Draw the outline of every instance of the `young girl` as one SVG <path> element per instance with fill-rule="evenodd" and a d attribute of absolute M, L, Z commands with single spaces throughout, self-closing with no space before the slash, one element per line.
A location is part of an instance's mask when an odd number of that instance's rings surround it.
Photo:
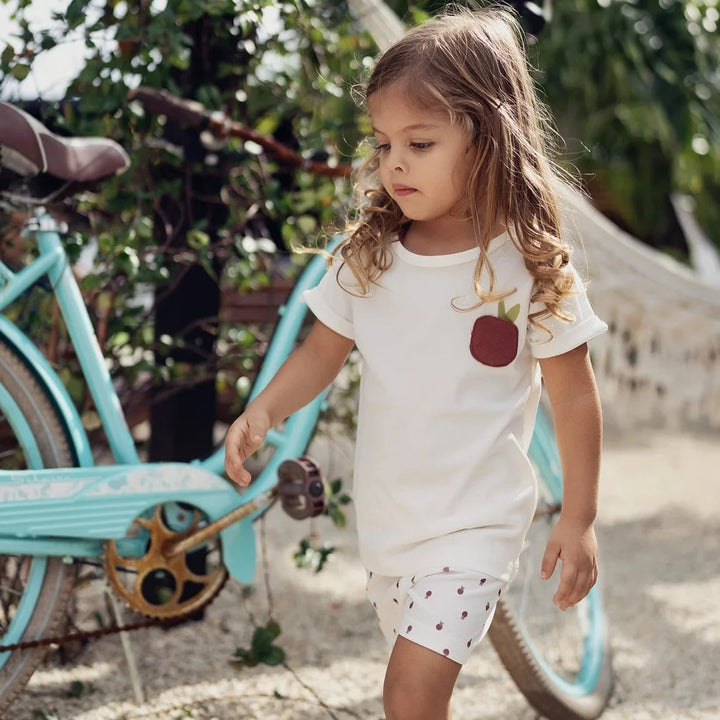
<path fill-rule="evenodd" d="M 554 601 L 563 611 L 583 599 L 597 579 L 597 546 L 594 532 L 601 439 L 601 414 L 586 342 L 607 328 L 591 309 L 560 232 L 556 173 L 547 155 L 542 112 L 529 75 L 518 25 L 505 10 L 459 11 L 427 21 L 383 53 L 369 79 L 365 94 L 377 146 L 361 171 L 362 202 L 328 274 L 305 298 L 317 319 L 306 340 L 227 432 L 227 475 L 241 486 L 251 479 L 242 462 L 259 447 L 269 429 L 308 402 L 334 379 L 355 344 L 363 360 L 353 489 L 361 558 L 368 571 L 368 595 L 391 647 L 383 694 L 387 719 L 448 719 L 452 691 L 460 668 L 489 627 L 498 598 L 513 575 L 536 502 L 536 483 L 527 455 L 543 378 L 552 407 L 565 484 L 563 509 L 538 571 L 548 579 L 561 559 L 563 569 Z"/>

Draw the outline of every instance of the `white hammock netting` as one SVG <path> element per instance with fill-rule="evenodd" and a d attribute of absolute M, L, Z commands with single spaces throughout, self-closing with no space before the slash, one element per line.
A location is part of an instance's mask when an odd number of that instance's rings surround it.
<path fill-rule="evenodd" d="M 646 423 L 674 427 L 686 424 L 720 428 L 720 290 L 688 267 L 638 241 L 618 228 L 580 195 L 570 194 L 564 197 L 569 211 L 568 226 L 577 254 L 584 253 L 589 282 L 588 293 L 595 310 L 609 324 L 609 332 L 592 341 L 593 362 L 608 422 L 623 427 Z M 576 263 L 582 272 L 584 262 L 577 258 Z"/>
<path fill-rule="evenodd" d="M 697 272 L 650 248 L 618 228 L 578 193 L 566 197 L 568 231 L 577 249 L 584 253 L 589 296 L 597 313 L 608 323 L 610 331 L 592 342 L 591 350 L 607 423 L 623 428 L 646 424 L 675 427 L 687 424 L 720 429 L 720 289 L 707 264 L 711 258 L 716 268 L 719 264 L 713 248 L 704 246 L 706 265 Z M 353 12 L 368 30 L 381 50 L 404 34 L 403 23 L 382 0 L 348 0 Z M 582 273 L 583 259 L 576 257 L 576 264 Z"/>

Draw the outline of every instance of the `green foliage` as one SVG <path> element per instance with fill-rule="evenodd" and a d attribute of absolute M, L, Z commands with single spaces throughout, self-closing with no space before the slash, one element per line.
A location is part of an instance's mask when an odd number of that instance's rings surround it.
<path fill-rule="evenodd" d="M 252 638 L 250 648 L 238 647 L 235 652 L 231 661 L 236 667 L 254 667 L 261 663 L 271 666 L 282 664 L 285 660 L 285 651 L 274 643 L 281 633 L 280 625 L 271 619 L 265 626 L 255 627 Z"/>
<path fill-rule="evenodd" d="M 568 0 L 553 4 L 554 17 L 536 44 L 536 61 L 540 69 L 540 81 L 574 162 L 587 176 L 590 194 L 606 213 L 632 233 L 655 246 L 677 248 L 679 232 L 669 200 L 671 192 L 689 193 L 696 199 L 703 225 L 720 246 L 720 134 L 720 35 L 717 30 L 719 17 L 717 0 L 660 0 L 656 2 L 637 2 L 633 0 Z"/>
<path fill-rule="evenodd" d="M 318 573 L 323 569 L 330 555 L 335 552 L 335 547 L 326 543 L 320 543 L 313 537 L 308 536 L 300 540 L 298 547 L 293 556 L 297 567 L 301 569 L 311 569 Z"/>
<path fill-rule="evenodd" d="M 66 692 L 67 696 L 71 698 L 79 698 L 95 691 L 96 689 L 92 683 L 85 683 L 79 680 L 76 680 L 71 682 Z"/>
<path fill-rule="evenodd" d="M 31 0 L 0 0 L 12 7 L 20 30 L 0 55 L 0 83 L 32 74 L 34 58 L 71 38 L 82 38 L 88 49 L 87 62 L 69 86 L 67 102 L 45 108 L 45 121 L 57 132 L 79 136 L 100 135 L 113 138 L 125 147 L 131 158 L 130 170 L 77 199 L 70 209 L 72 218 L 69 242 L 79 252 L 93 236 L 98 243 L 97 271 L 83 279 L 83 288 L 92 302 L 101 301 L 108 326 L 104 344 L 115 376 L 122 375 L 130 387 L 149 375 L 157 382 L 196 382 L 228 373 L 231 383 L 248 373 L 233 354 L 207 356 L 202 367 L 166 362 L 176 349 L 192 347 L 192 332 L 171 338 L 155 336 L 151 307 L 137 299 L 149 290 L 159 297 L 171 290 L 191 265 L 200 265 L 212 277 L 242 293 L 269 283 L 273 277 L 298 271 L 286 252 L 295 244 L 315 244 L 324 229 L 340 224 L 349 183 L 287 168 L 254 144 L 235 139 L 220 143 L 151 115 L 137 102 L 126 102 L 128 90 L 139 85 L 165 89 L 180 97 L 197 100 L 297 150 L 302 156 L 348 162 L 362 133 L 350 89 L 375 49 L 369 37 L 358 29 L 345 4 L 323 0 L 203 0 L 170 0 L 162 7 L 151 3 L 84 0 L 72 0 L 64 13 L 54 13 L 45 26 L 32 26 L 25 16 Z M 227 339 L 232 331 L 209 317 L 205 330 Z M 261 250 L 247 252 L 248 239 L 261 244 Z"/>
<path fill-rule="evenodd" d="M 326 500 L 327 507 L 326 512 L 336 527 L 343 529 L 346 525 L 346 517 L 342 509 L 345 505 L 349 504 L 352 500 L 349 494 L 343 491 L 342 484 L 342 479 L 338 478 L 329 483 Z"/>

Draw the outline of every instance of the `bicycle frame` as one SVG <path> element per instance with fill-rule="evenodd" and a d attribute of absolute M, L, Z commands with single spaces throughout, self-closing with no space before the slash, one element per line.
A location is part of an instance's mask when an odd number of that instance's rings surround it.
<path fill-rule="evenodd" d="M 79 468 L 0 471 L 0 554 L 89 557 L 101 555 L 105 539 L 116 540 L 122 551 L 132 555 L 134 539 L 124 537 L 135 518 L 155 505 L 182 502 L 197 506 L 213 522 L 247 504 L 248 515 L 219 532 L 223 546 L 237 550 L 223 556 L 229 573 L 242 583 L 251 581 L 255 566 L 255 540 L 252 521 L 272 499 L 271 491 L 277 481 L 277 467 L 286 459 L 303 453 L 311 436 L 324 399 L 320 397 L 287 420 L 283 430 L 272 430 L 266 441 L 278 449 L 253 484 L 242 493 L 221 476 L 225 464 L 223 447 L 206 459 L 185 463 L 144 463 L 140 461 L 78 285 L 70 267 L 55 221 L 40 212 L 30 222 L 27 230 L 37 238 L 39 256 L 17 274 L 0 261 L 0 311 L 44 276 L 48 276 L 117 465 L 96 466 L 79 416 L 57 374 L 29 339 L 5 317 L 0 317 L 0 331 L 37 374 L 65 421 Z M 274 340 L 251 393 L 251 399 L 267 384 L 289 352 L 307 311 L 300 294 L 317 283 L 326 269 L 323 256 L 314 256 L 299 279 L 281 315 Z M 19 436 L 31 431 L 16 419 L 9 418 Z"/>

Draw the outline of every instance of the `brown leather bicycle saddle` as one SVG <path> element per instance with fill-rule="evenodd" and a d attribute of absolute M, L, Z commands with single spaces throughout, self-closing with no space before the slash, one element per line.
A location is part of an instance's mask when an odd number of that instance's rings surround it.
<path fill-rule="evenodd" d="M 79 138 L 68 138 L 59 136 L 51 132 L 39 121 L 27 113 L 6 102 L 0 102 L 0 165 L 26 178 L 43 173 L 49 174 L 59 179 L 75 183 L 89 183 L 108 178 L 125 170 L 129 165 L 129 159 L 124 149 L 112 140 L 97 137 Z"/>

